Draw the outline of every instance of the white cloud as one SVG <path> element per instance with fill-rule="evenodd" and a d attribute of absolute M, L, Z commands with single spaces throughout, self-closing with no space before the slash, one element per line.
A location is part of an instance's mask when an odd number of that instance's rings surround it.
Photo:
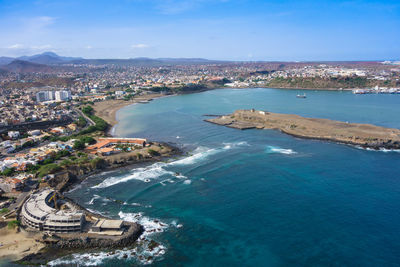
<path fill-rule="evenodd" d="M 93 48 L 91 45 L 89 45 L 85 47 L 87 48 L 85 49 L 89 49 L 89 50 Z"/>
<path fill-rule="evenodd" d="M 21 49 L 25 47 L 21 44 L 13 44 L 15 45 L 11 45 L 6 48 L 10 49 Z"/>
<path fill-rule="evenodd" d="M 135 44 L 130 47 L 133 49 L 140 49 L 149 48 L 150 46 L 146 44 Z"/>

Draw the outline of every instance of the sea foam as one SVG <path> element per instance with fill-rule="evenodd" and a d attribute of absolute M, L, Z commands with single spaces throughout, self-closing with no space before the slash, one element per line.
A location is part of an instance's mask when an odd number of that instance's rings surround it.
<path fill-rule="evenodd" d="M 190 165 L 196 164 L 203 161 L 212 155 L 234 148 L 238 146 L 245 146 L 249 145 L 245 142 L 239 142 L 235 143 L 223 143 L 224 146 L 219 148 L 215 148 L 199 147 L 194 150 L 192 155 L 183 158 L 169 163 L 159 162 L 153 164 L 146 167 L 134 169 L 128 174 L 124 176 L 113 176 L 104 180 L 104 181 L 99 184 L 92 187 L 93 188 L 106 188 L 120 183 L 127 182 L 131 180 L 139 180 L 145 182 L 149 182 L 154 179 L 167 176 L 173 176 L 180 179 L 186 179 L 187 177 L 181 174 L 176 175 L 173 171 L 167 170 L 166 168 L 175 166 Z M 163 185 L 165 185 L 165 181 L 172 183 L 175 181 L 169 179 L 159 182 Z"/>
<path fill-rule="evenodd" d="M 297 154 L 297 152 L 296 152 L 291 149 L 285 149 L 273 146 L 268 146 L 266 150 L 266 152 L 271 154 L 274 153 L 287 154 L 285 155 Z"/>
<path fill-rule="evenodd" d="M 135 247 L 131 249 L 116 250 L 111 252 L 78 253 L 67 256 L 48 262 L 48 265 L 53 266 L 63 266 L 67 265 L 80 266 L 99 266 L 103 265 L 105 261 L 114 259 L 125 260 L 134 260 L 144 265 L 151 264 L 156 260 L 163 256 L 166 252 L 166 247 L 162 244 L 156 242 L 151 239 L 151 235 L 163 232 L 169 227 L 180 228 L 184 226 L 175 220 L 174 220 L 169 224 L 163 222 L 157 219 L 153 219 L 146 216 L 141 212 L 137 213 L 127 213 L 120 211 L 118 214 L 122 220 L 140 223 L 144 228 L 144 233 L 139 238 Z"/>

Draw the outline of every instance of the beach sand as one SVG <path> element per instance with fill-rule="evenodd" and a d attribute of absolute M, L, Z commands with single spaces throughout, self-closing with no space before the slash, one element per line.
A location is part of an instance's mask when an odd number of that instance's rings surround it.
<path fill-rule="evenodd" d="M 43 244 L 34 240 L 39 236 L 35 236 L 35 234 L 28 233 L 23 231 L 18 232 L 14 229 L 9 229 L 6 227 L 0 228 L 0 259 L 8 259 L 14 261 L 19 260 L 28 255 L 34 253 L 36 253 L 43 248 L 45 248 Z"/>
<path fill-rule="evenodd" d="M 157 98 L 164 96 L 163 94 L 147 94 L 149 95 L 138 96 L 129 101 L 121 100 L 108 100 L 100 102 L 96 102 L 94 106 L 93 106 L 96 115 L 104 119 L 107 123 L 111 125 L 111 127 L 115 126 L 117 123 L 116 116 L 116 112 L 123 107 L 129 105 L 137 103 L 141 101 Z"/>

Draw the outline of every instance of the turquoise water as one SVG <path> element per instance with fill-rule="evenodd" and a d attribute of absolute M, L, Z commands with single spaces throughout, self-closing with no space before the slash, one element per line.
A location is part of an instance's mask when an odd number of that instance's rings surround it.
<path fill-rule="evenodd" d="M 285 113 L 294 113 L 306 116 L 375 124 L 390 127 L 400 128 L 400 95 L 354 95 L 348 92 L 307 91 L 307 100 L 294 97 L 303 91 L 265 89 L 228 90 L 223 89 L 194 94 L 156 99 L 150 104 L 125 107 L 117 114 L 120 122 L 116 128 L 116 135 L 127 137 L 144 137 L 159 141 L 172 142 L 191 153 L 183 158 L 94 176 L 68 194 L 88 208 L 110 216 L 143 223 L 147 231 L 137 247 L 111 255 L 104 253 L 71 256 L 53 263 L 72 263 L 101 264 L 107 266 L 151 263 L 155 265 L 218 266 L 229 264 L 236 266 L 397 266 L 400 262 L 400 152 L 368 151 L 349 146 L 326 142 L 297 139 L 272 130 L 237 130 L 206 123 L 203 114 L 226 114 L 238 109 L 253 108 Z M 149 248 L 152 240 L 159 244 L 152 252 Z"/>

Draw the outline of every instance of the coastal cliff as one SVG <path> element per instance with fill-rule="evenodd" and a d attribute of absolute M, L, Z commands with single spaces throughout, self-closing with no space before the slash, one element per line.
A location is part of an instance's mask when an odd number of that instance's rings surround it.
<path fill-rule="evenodd" d="M 400 149 L 400 129 L 385 128 L 369 124 L 350 123 L 325 119 L 307 118 L 291 114 L 281 114 L 264 111 L 248 110 L 238 110 L 231 114 L 205 120 L 206 121 L 212 123 L 242 130 L 255 128 L 260 129 L 275 129 L 290 135 L 301 138 L 324 140 L 360 146 L 364 148 L 381 149 Z"/>

